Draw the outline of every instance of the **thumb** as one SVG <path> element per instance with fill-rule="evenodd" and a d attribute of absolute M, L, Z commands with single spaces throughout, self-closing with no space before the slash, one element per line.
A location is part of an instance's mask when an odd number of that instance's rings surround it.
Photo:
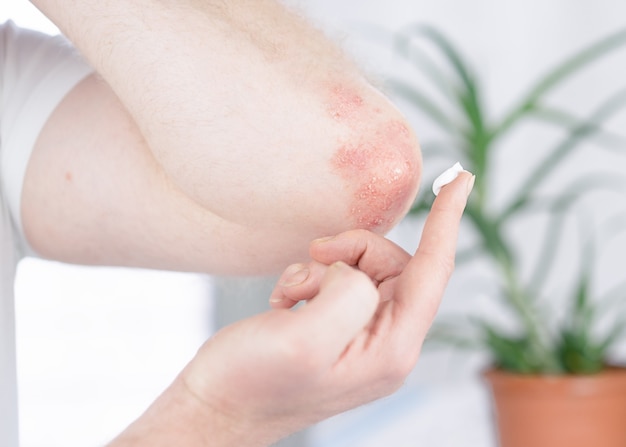
<path fill-rule="evenodd" d="M 334 363 L 341 355 L 349 344 L 368 324 L 375 314 L 379 301 L 379 293 L 368 276 L 342 262 L 336 262 L 329 267 L 320 285 L 319 293 L 302 307 L 296 310 L 294 319 L 302 335 L 314 340 L 316 345 L 327 355 L 328 361 Z"/>

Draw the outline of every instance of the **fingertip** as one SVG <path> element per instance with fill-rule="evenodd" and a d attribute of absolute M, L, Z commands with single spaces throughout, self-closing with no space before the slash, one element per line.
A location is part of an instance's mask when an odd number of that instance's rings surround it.
<path fill-rule="evenodd" d="M 448 185 L 465 181 L 466 195 L 469 196 L 474 184 L 475 176 L 470 172 L 464 169 L 458 161 L 450 168 L 445 171 L 435 179 L 432 186 L 432 190 L 435 196 L 438 196 L 440 192 Z M 459 180 L 460 176 L 463 180 Z"/>
<path fill-rule="evenodd" d="M 297 263 L 291 265 L 287 267 L 279 279 L 278 283 L 282 288 L 293 287 L 299 285 L 306 281 L 309 277 L 310 271 L 307 265 L 302 263 Z"/>
<path fill-rule="evenodd" d="M 344 275 L 350 275 L 354 269 L 342 261 L 335 261 L 329 265 L 325 276 L 324 277 L 324 281 L 335 280 L 346 277 Z"/>
<path fill-rule="evenodd" d="M 313 240 L 309 245 L 309 254 L 312 259 L 316 259 L 317 255 L 321 253 L 325 253 L 329 251 L 333 251 L 336 244 L 335 242 L 341 239 L 340 237 L 343 233 L 342 234 L 324 237 Z"/>
<path fill-rule="evenodd" d="M 269 305 L 273 308 L 280 308 L 282 303 L 283 303 L 284 299 L 282 296 L 276 296 L 273 294 L 272 294 L 269 299 Z"/>
<path fill-rule="evenodd" d="M 433 203 L 433 208 L 449 207 L 448 203 L 451 204 L 456 208 L 464 208 L 466 205 L 470 194 L 473 189 L 475 181 L 475 175 L 467 171 L 462 171 L 454 181 L 442 187 L 440 192 Z"/>
<path fill-rule="evenodd" d="M 285 298 L 274 300 L 273 301 L 271 297 L 269 302 L 271 309 L 289 309 L 293 307 L 297 304 L 297 301 L 292 300 L 288 298 Z"/>
<path fill-rule="evenodd" d="M 309 254 L 312 259 L 317 259 L 320 253 L 325 253 L 334 246 L 333 241 L 334 243 L 337 239 L 337 235 L 332 236 L 328 236 L 316 239 L 312 241 L 309 245 Z"/>
<path fill-rule="evenodd" d="M 337 262 L 333 262 L 329 267 L 333 269 L 335 271 L 343 271 L 347 269 L 353 270 L 344 262 L 342 261 L 335 261 Z"/>
<path fill-rule="evenodd" d="M 321 244 L 328 242 L 334 239 L 336 237 L 334 236 L 324 236 L 326 237 L 321 237 L 313 240 L 311 243 L 312 245 Z"/>
<path fill-rule="evenodd" d="M 473 189 L 475 183 L 476 175 L 472 174 L 471 175 L 471 176 L 467 183 L 467 196 L 469 197 Z"/>

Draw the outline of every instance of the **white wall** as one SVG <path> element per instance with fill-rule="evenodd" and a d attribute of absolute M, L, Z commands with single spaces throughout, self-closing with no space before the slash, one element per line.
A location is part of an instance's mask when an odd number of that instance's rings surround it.
<path fill-rule="evenodd" d="M 192 357 L 211 332 L 211 291 L 208 278 L 197 275 L 156 271 L 72 266 L 29 258 L 20 263 L 16 284 L 16 297 L 20 432 L 22 447 L 78 447 L 104 445 L 141 414 L 172 381 Z"/>

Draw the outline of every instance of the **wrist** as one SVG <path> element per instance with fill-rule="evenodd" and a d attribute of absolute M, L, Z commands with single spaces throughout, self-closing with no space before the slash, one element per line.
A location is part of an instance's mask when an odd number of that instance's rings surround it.
<path fill-rule="evenodd" d="M 234 418 L 220 411 L 216 406 L 212 406 L 197 397 L 188 386 L 183 373 L 166 389 L 148 409 L 111 443 L 107 447 L 141 447 L 145 446 L 156 447 L 178 445 L 188 447 L 223 447 L 236 445 L 243 447 L 261 447 L 269 444 L 263 443 Z"/>

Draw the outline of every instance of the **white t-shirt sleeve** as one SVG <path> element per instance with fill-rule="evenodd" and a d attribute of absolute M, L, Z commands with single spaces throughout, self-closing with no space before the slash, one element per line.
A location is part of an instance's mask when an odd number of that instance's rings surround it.
<path fill-rule="evenodd" d="M 18 28 L 12 21 L 0 25 L 0 174 L 1 190 L 8 204 L 14 224 L 21 239 L 20 248 L 24 251 L 30 251 L 24 237 L 20 212 L 23 181 L 29 158 L 38 136 L 49 117 L 68 92 L 94 70 L 81 57 L 63 36 L 50 36 L 37 32 Z"/>

